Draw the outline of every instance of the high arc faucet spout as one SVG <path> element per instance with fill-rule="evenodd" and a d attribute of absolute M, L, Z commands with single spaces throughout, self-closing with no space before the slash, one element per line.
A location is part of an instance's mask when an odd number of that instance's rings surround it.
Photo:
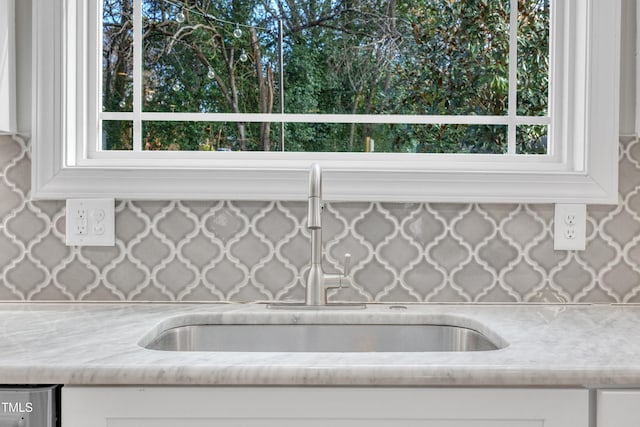
<path fill-rule="evenodd" d="M 322 220 L 321 216 L 322 210 L 322 173 L 320 165 L 314 163 L 311 167 L 309 178 L 308 209 L 308 223 L 307 227 L 310 229 L 320 229 L 322 225 Z"/>
<path fill-rule="evenodd" d="M 310 233 L 311 243 L 310 263 L 308 273 L 306 279 L 306 305 L 317 306 L 326 304 L 325 275 L 322 266 L 322 173 L 319 164 L 313 164 L 310 169 L 309 178 L 308 211 L 308 218 L 307 227 Z"/>

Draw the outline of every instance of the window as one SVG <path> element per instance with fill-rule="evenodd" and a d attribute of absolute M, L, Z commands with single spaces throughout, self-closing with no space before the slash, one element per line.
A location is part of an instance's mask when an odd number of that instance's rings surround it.
<path fill-rule="evenodd" d="M 306 171 L 311 162 L 320 162 L 325 170 L 327 198 L 335 200 L 581 202 L 614 203 L 617 199 L 617 131 L 620 1 L 594 0 L 497 0 L 473 3 L 445 0 L 406 2 L 352 1 L 348 7 L 331 0 L 313 20 L 277 2 L 239 2 L 236 9 L 218 9 L 215 2 L 171 0 L 34 0 L 35 65 L 34 197 L 52 198 L 94 195 L 136 198 L 302 199 L 305 195 Z M 335 53 L 319 62 L 313 60 L 324 50 Z M 283 22 L 282 40 L 279 44 L 279 22 Z"/>
<path fill-rule="evenodd" d="M 547 154 L 547 129 L 551 122 L 548 106 L 551 5 L 549 0 L 494 0 L 483 2 L 429 0 L 407 3 L 394 0 L 336 2 L 332 0 L 309 3 L 299 1 L 266 3 L 261 1 L 229 2 L 166 0 L 102 0 L 102 149 L 109 150 L 232 150 L 360 152 Z M 271 122 L 252 122 L 277 111 Z M 274 126 L 279 121 L 290 122 L 285 126 Z"/>

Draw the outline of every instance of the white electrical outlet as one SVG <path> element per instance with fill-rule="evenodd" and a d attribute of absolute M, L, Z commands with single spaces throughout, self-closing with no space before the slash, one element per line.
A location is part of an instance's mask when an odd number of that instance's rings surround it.
<path fill-rule="evenodd" d="M 114 199 L 70 199 L 66 201 L 66 244 L 69 246 L 115 246 L 115 203 Z"/>
<path fill-rule="evenodd" d="M 586 205 L 582 204 L 555 204 L 554 231 L 554 250 L 585 250 L 586 244 Z"/>

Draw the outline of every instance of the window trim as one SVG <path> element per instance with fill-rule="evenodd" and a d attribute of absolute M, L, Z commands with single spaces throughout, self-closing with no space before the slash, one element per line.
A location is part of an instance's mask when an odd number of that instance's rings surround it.
<path fill-rule="evenodd" d="M 7 0 L 0 3 L 0 136 L 5 135 L 13 135 L 17 134 L 16 90 L 16 60 L 15 37 L 15 4 L 14 0 Z"/>
<path fill-rule="evenodd" d="M 178 153 L 174 152 L 124 153 L 105 158 L 86 148 L 91 129 L 98 129 L 98 111 L 87 107 L 94 105 L 97 94 L 87 83 L 96 66 L 85 60 L 92 47 L 100 50 L 100 43 L 88 32 L 86 0 L 33 0 L 33 138 L 32 199 L 53 199 L 83 197 L 110 197 L 132 199 L 181 199 L 300 200 L 306 197 L 306 178 L 309 165 L 318 161 L 323 167 L 326 200 L 379 201 L 588 203 L 617 203 L 618 155 L 620 0 L 562 0 L 564 12 L 554 18 L 563 23 L 562 44 L 553 44 L 551 55 L 554 66 L 550 89 L 562 94 L 550 106 L 555 119 L 552 134 L 560 143 L 550 156 L 456 155 L 429 155 L 362 153 Z"/>

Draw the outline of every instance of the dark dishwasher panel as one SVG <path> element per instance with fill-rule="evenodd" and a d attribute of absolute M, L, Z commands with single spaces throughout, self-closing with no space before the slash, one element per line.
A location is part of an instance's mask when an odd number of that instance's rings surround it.
<path fill-rule="evenodd" d="M 0 427 L 59 427 L 59 386 L 0 386 Z"/>

